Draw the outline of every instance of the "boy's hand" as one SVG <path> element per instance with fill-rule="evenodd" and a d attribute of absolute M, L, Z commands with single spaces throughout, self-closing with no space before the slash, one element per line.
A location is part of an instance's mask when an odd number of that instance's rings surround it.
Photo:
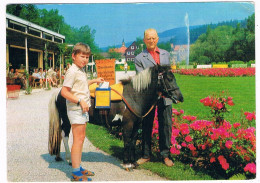
<path fill-rule="evenodd" d="M 80 105 L 82 109 L 83 113 L 88 112 L 89 111 L 89 107 L 87 103 L 83 100 L 81 100 L 80 103 Z"/>
<path fill-rule="evenodd" d="M 97 84 L 102 83 L 105 81 L 102 77 L 100 77 L 96 79 Z"/>

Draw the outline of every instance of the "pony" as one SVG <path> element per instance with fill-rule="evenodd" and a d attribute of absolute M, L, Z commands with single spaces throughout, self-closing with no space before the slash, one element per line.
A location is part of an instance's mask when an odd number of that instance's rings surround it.
<path fill-rule="evenodd" d="M 93 122 L 105 119 L 105 124 L 109 127 L 119 125 L 122 127 L 123 138 L 124 142 L 123 159 L 123 166 L 126 170 L 130 171 L 137 166 L 135 155 L 135 148 L 138 130 L 143 118 L 151 111 L 160 97 L 166 97 L 171 99 L 176 104 L 184 101 L 183 96 L 177 84 L 176 79 L 169 65 L 156 65 L 156 66 L 148 68 L 134 76 L 121 80 L 123 87 L 122 101 L 111 101 L 111 105 L 110 109 L 100 111 L 94 107 L 94 99 L 91 99 L 91 106 L 89 111 L 90 121 Z M 71 164 L 70 156 L 70 152 L 68 144 L 68 139 L 70 131 L 70 123 L 67 115 L 66 106 L 66 99 L 61 96 L 60 91 L 55 91 L 52 96 L 49 102 L 49 155 L 56 155 L 56 161 L 61 161 L 60 152 L 61 139 L 63 139 L 66 155 L 66 160 Z"/>

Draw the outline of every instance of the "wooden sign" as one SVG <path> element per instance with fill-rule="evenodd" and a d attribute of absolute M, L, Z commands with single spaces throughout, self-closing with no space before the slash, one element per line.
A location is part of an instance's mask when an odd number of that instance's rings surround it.
<path fill-rule="evenodd" d="M 105 81 L 109 82 L 110 85 L 115 84 L 115 59 L 104 59 L 102 60 L 95 60 L 97 72 L 97 76 L 100 77 L 104 78 Z"/>

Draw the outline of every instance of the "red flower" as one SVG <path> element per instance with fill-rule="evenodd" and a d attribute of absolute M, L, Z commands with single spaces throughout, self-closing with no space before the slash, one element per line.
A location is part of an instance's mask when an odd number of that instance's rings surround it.
<path fill-rule="evenodd" d="M 216 162 L 216 158 L 215 157 L 211 157 L 210 159 L 210 163 Z"/>
<path fill-rule="evenodd" d="M 197 150 L 196 149 L 193 144 L 189 144 L 188 147 L 191 151 Z"/>
<path fill-rule="evenodd" d="M 232 100 L 230 100 L 226 103 L 229 104 L 227 105 L 234 106 L 234 104 Z"/>
<path fill-rule="evenodd" d="M 241 124 L 239 123 L 234 123 L 233 126 L 235 128 L 237 128 L 241 126 Z"/>
<path fill-rule="evenodd" d="M 190 138 L 192 137 L 188 135 L 188 136 L 185 137 L 185 140 L 186 142 L 190 142 L 194 139 Z"/>

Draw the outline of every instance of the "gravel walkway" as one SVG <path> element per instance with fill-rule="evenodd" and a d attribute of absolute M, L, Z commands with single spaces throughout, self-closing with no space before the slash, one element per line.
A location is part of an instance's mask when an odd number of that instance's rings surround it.
<path fill-rule="evenodd" d="M 65 161 L 61 162 L 56 162 L 54 159 L 55 157 L 48 154 L 48 105 L 49 99 L 53 91 L 58 89 L 54 88 L 50 91 L 44 90 L 34 90 L 34 93 L 30 95 L 25 95 L 21 93 L 18 99 L 10 100 L 9 98 L 6 103 L 7 107 L 6 112 L 6 125 L 7 129 L 6 133 L 7 137 L 7 181 L 12 182 L 66 182 L 70 181 L 71 171 L 71 167 Z M 151 181 L 155 180 L 160 181 L 167 180 L 165 179 L 153 174 L 149 171 L 140 169 L 135 170 L 132 172 L 126 172 L 122 167 L 122 162 L 98 149 L 94 146 L 86 138 L 83 151 L 82 166 L 94 171 L 97 174 L 93 177 L 93 181 Z M 65 158 L 64 147 L 62 143 L 61 150 L 61 157 Z M 70 138 L 70 145 L 72 142 L 72 138 Z"/>

